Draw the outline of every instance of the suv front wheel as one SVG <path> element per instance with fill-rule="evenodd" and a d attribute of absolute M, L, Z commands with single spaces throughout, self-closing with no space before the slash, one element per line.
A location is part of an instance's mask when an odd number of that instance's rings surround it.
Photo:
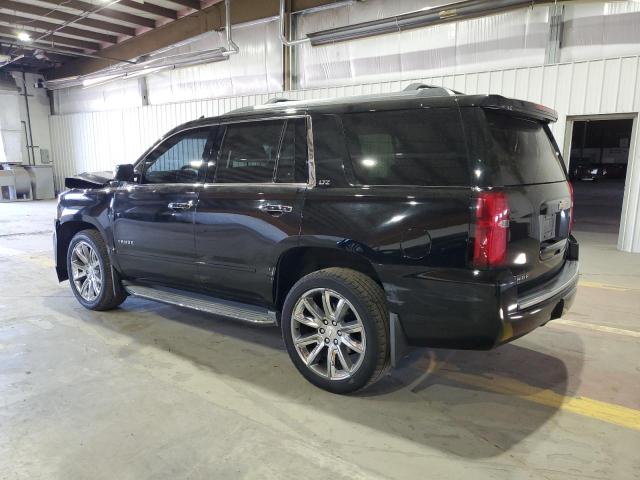
<path fill-rule="evenodd" d="M 108 310 L 117 307 L 126 299 L 127 295 L 119 281 L 112 273 L 111 263 L 108 254 L 106 245 L 99 232 L 95 230 L 84 230 L 77 233 L 70 242 L 67 253 L 67 269 L 72 290 L 78 301 L 86 308 L 93 310 Z"/>
<path fill-rule="evenodd" d="M 388 312 L 384 293 L 379 285 L 369 277 L 357 271 L 344 268 L 329 268 L 306 275 L 295 284 L 288 294 L 283 307 L 282 324 L 283 337 L 289 354 L 295 366 L 305 378 L 315 385 L 331 392 L 343 394 L 353 392 L 372 384 L 381 378 L 389 363 Z"/>

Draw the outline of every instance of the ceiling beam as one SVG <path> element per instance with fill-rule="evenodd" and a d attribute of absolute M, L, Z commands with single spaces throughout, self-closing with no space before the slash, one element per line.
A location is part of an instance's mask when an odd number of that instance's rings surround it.
<path fill-rule="evenodd" d="M 201 9 L 201 5 L 199 0 L 167 0 L 178 5 L 196 10 L 200 10 Z"/>
<path fill-rule="evenodd" d="M 0 7 L 5 9 L 42 17 L 47 16 L 58 20 L 67 21 L 72 21 L 78 17 L 75 15 L 60 11 L 52 11 L 51 9 L 22 3 L 10 0 L 0 0 Z M 135 29 L 131 27 L 105 21 L 86 18 L 74 22 L 74 25 L 80 25 L 107 31 L 114 33 L 131 36 L 135 36 Z"/>
<path fill-rule="evenodd" d="M 222 0 L 215 4 L 144 33 L 99 51 L 101 56 L 124 59 L 132 59 L 174 44 L 203 33 L 224 28 L 224 4 Z M 236 24 L 253 21 L 279 15 L 279 0 L 232 0 L 231 5 L 231 18 L 232 24 Z M 53 79 L 70 76 L 88 74 L 115 64 L 116 62 L 109 60 L 83 58 L 69 62 L 58 69 L 49 72 L 48 76 Z M 336 3 L 335 0 L 298 0 L 291 6 L 295 12 L 300 8 L 308 8 L 327 4 Z"/>
<path fill-rule="evenodd" d="M 47 37 L 39 40 L 34 40 L 35 42 L 47 44 L 55 43 L 56 44 L 77 47 L 81 49 L 90 50 L 94 51 L 99 50 L 100 46 L 98 43 L 91 42 L 68 37 L 57 35 L 48 35 Z M 10 37 L 16 38 L 16 29 L 0 25 L 0 33 Z M 32 36 L 37 38 L 39 32 L 25 28 L 24 31 L 31 32 Z"/>
<path fill-rule="evenodd" d="M 121 5 L 144 12 L 175 20 L 178 18 L 178 12 L 172 9 L 163 7 L 149 2 L 145 0 L 143 3 L 133 0 L 120 0 L 117 5 Z"/>
<path fill-rule="evenodd" d="M 92 40 L 114 44 L 117 43 L 117 36 L 77 28 L 69 26 L 67 26 L 60 29 L 58 33 L 62 33 Z M 33 19 L 12 14 L 8 14 L 9 18 L 4 17 L 4 14 L 0 21 L 15 24 L 16 28 L 26 25 L 30 27 L 41 29 L 48 31 L 60 27 L 60 24 Z"/>
<path fill-rule="evenodd" d="M 155 28 L 155 20 L 116 10 L 112 8 L 104 8 L 94 14 L 100 16 L 122 21 L 137 25 L 151 28 Z M 61 5 L 84 12 L 95 10 L 99 5 L 88 3 L 81 0 L 67 0 L 60 3 L 56 0 L 43 0 L 54 5 Z"/>

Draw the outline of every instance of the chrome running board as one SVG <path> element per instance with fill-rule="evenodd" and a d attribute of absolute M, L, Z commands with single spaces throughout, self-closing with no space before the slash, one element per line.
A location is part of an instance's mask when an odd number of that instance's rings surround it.
<path fill-rule="evenodd" d="M 182 292 L 173 289 L 157 288 L 142 285 L 125 283 L 124 288 L 131 295 L 141 298 L 147 299 L 226 317 L 254 324 L 267 325 L 276 325 L 276 313 L 264 308 L 202 295 Z"/>

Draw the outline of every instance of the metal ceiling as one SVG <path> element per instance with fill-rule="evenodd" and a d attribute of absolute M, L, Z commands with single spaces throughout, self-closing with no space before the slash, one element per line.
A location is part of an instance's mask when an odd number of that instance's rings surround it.
<path fill-rule="evenodd" d="M 38 71 L 54 67 L 78 57 L 87 56 L 111 58 L 101 54 L 101 50 L 201 10 L 204 5 L 198 0 L 0 0 L 0 66 L 11 60 L 11 69 Z M 22 42 L 17 36 L 29 34 L 30 40 Z M 208 0 L 205 4 L 210 5 L 217 2 Z"/>

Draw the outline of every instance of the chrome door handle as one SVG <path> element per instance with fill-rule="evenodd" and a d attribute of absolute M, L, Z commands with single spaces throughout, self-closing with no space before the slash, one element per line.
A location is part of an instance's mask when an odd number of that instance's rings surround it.
<path fill-rule="evenodd" d="M 172 210 L 187 210 L 191 208 L 193 206 L 194 202 L 191 200 L 187 202 L 171 202 L 168 204 L 168 208 Z"/>
<path fill-rule="evenodd" d="M 264 204 L 259 206 L 260 210 L 267 213 L 278 216 L 283 214 L 292 212 L 293 207 L 288 205 L 272 204 Z"/>

